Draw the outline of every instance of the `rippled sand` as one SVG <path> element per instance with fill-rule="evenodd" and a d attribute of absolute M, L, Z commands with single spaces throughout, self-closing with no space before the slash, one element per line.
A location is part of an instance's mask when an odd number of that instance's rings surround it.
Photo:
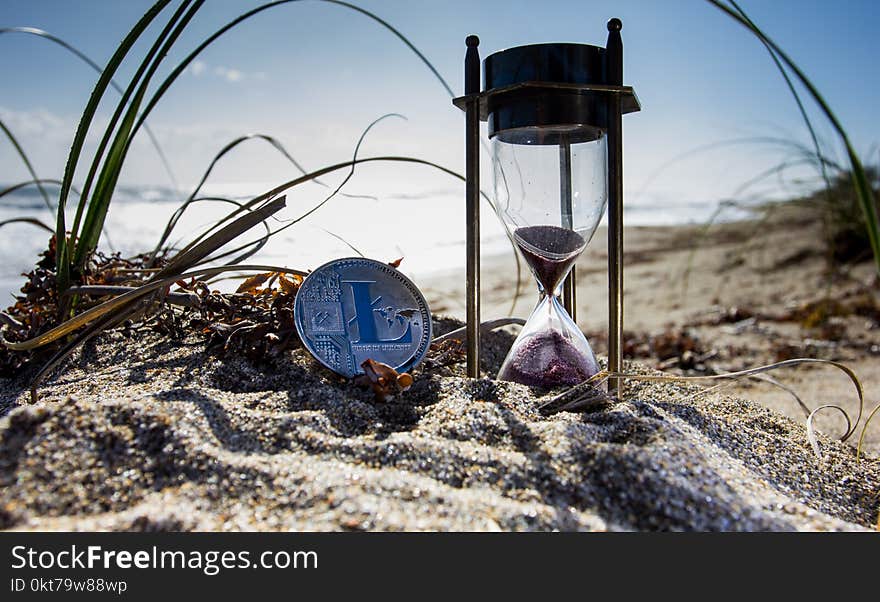
<path fill-rule="evenodd" d="M 31 406 L 23 381 L 0 381 L 0 526 L 8 529 L 119 530 L 656 530 L 845 530 L 869 527 L 877 520 L 878 463 L 857 461 L 851 447 L 820 437 L 824 459 L 821 465 L 808 444 L 803 426 L 772 410 L 744 400 L 720 396 L 695 398 L 693 388 L 654 384 L 632 384 L 625 401 L 600 412 L 542 417 L 536 410 L 536 392 L 515 384 L 462 378 L 460 365 L 418 374 L 413 389 L 389 403 L 375 403 L 370 392 L 342 381 L 297 350 L 261 364 L 203 355 L 201 342 L 168 343 L 152 336 L 136 342 L 111 333 L 76 359 L 41 390 L 41 402 Z M 513 337 L 499 332 L 487 340 L 486 367 L 495 371 Z"/>

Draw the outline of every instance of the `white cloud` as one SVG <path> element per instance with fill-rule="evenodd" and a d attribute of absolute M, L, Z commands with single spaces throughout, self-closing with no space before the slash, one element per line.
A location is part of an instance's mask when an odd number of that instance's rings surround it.
<path fill-rule="evenodd" d="M 245 77 L 244 73 L 236 69 L 222 66 L 218 66 L 214 68 L 214 74 L 222 78 L 231 83 L 237 83 Z"/>
<path fill-rule="evenodd" d="M 0 118 L 14 135 L 41 177 L 60 179 L 63 175 L 68 152 L 79 121 L 79 115 L 68 115 L 55 113 L 45 108 L 16 109 L 0 106 Z M 0 181 L 5 183 L 15 180 L 22 180 L 28 177 L 23 164 L 17 153 L 4 135 L 0 134 Z M 84 156 L 90 157 L 95 145 L 106 127 L 109 120 L 107 115 L 99 113 L 95 116 L 92 127 L 87 135 Z"/>
<path fill-rule="evenodd" d="M 68 125 L 65 119 L 43 108 L 37 108 L 26 111 L 17 111 L 0 106 L 0 117 L 15 136 L 40 136 L 66 129 Z"/>
<path fill-rule="evenodd" d="M 267 74 L 261 71 L 250 73 L 233 67 L 221 65 L 211 65 L 204 61 L 196 60 L 191 63 L 187 69 L 188 73 L 197 78 L 205 76 L 209 76 L 217 78 L 233 84 L 248 80 L 263 81 L 267 79 Z"/>
<path fill-rule="evenodd" d="M 191 63 L 188 69 L 192 75 L 196 77 L 200 77 L 207 69 L 207 65 L 204 61 L 196 60 Z"/>

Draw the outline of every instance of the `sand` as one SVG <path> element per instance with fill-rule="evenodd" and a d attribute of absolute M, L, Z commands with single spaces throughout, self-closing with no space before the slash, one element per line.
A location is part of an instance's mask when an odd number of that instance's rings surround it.
<path fill-rule="evenodd" d="M 864 387 L 867 411 L 880 403 L 880 322 L 856 315 L 832 318 L 832 335 L 819 328 L 811 329 L 790 321 L 776 321 L 774 317 L 825 296 L 846 301 L 868 289 L 877 304 L 880 286 L 870 260 L 844 268 L 844 274 L 829 278 L 821 244 L 821 225 L 799 208 L 782 205 L 762 221 L 718 224 L 705 231 L 703 226 L 651 227 L 627 227 L 625 235 L 625 330 L 641 335 L 687 334 L 699 340 L 715 372 L 735 371 L 793 357 L 814 357 L 842 361 L 856 372 Z M 606 231 L 598 230 L 578 264 L 578 321 L 596 353 L 605 353 L 607 320 Z M 854 421 L 858 413 L 858 399 L 849 378 L 831 367 L 804 366 L 776 371 L 771 376 L 794 390 L 811 409 L 827 403 L 842 406 Z M 516 270 L 511 256 L 484 257 L 482 270 L 483 289 L 482 318 L 486 320 L 509 315 L 515 290 Z M 728 392 L 750 399 L 803 423 L 806 416 L 789 393 L 766 383 L 743 380 L 729 387 Z M 421 284 L 432 310 L 464 319 L 464 284 L 460 274 L 449 274 Z M 527 317 L 538 297 L 527 271 L 512 315 Z M 837 412 L 817 414 L 816 427 L 831 435 L 840 435 L 847 425 Z M 873 455 L 880 455 L 880 421 L 868 431 L 864 442 Z M 647 355 L 642 361 L 673 373 L 685 373 Z"/>
<path fill-rule="evenodd" d="M 259 366 L 247 360 L 207 358 L 197 340 L 176 344 L 151 336 L 135 342 L 112 333 L 88 350 L 43 391 L 39 405 L 30 406 L 19 382 L 4 382 L 2 398 L 11 411 L 0 422 L 0 525 L 6 529 L 77 530 L 859 530 L 876 522 L 880 467 L 874 462 L 856 461 L 852 447 L 821 437 L 822 463 L 814 456 L 802 425 L 749 401 L 721 396 L 698 399 L 694 387 L 634 384 L 627 399 L 597 413 L 539 415 L 539 392 L 517 384 L 461 378 L 458 366 L 416 375 L 414 387 L 391 402 L 377 403 L 370 392 L 340 380 L 297 349 Z M 488 339 L 488 369 L 494 369 L 511 337 L 501 332 Z M 441 332 L 453 322 L 440 321 Z"/>
<path fill-rule="evenodd" d="M 464 379 L 462 364 L 416 372 L 413 388 L 389 402 L 377 402 L 370 391 L 339 379 L 298 349 L 261 362 L 207 355 L 198 337 L 172 342 L 150 333 L 130 339 L 115 331 L 96 339 L 41 388 L 39 403 L 30 405 L 26 374 L 0 383 L 0 529 L 34 530 L 857 530 L 874 528 L 878 519 L 880 464 L 876 461 L 877 437 L 869 434 L 868 457 L 857 460 L 852 445 L 834 440 L 840 425 L 831 418 L 819 420 L 821 461 L 809 446 L 802 415 L 788 396 L 753 386 L 702 395 L 698 386 L 631 382 L 624 399 L 597 411 L 543 416 L 536 409 L 548 392 L 492 380 L 513 338 L 512 332 L 497 331 L 485 340 L 484 379 Z M 688 253 L 686 228 L 628 230 L 627 327 L 647 331 L 681 328 L 716 309 L 743 303 L 763 310 L 809 298 L 822 278 L 821 263 L 815 256 L 770 272 L 754 250 L 744 249 L 744 263 L 732 259 L 743 245 L 734 226 L 720 231 L 693 263 L 690 291 L 683 296 L 678 282 Z M 719 355 L 718 366 L 733 368 L 766 360 L 781 340 L 807 345 L 798 326 L 761 319 L 746 323 L 694 326 L 695 334 L 718 348 L 734 345 L 739 352 Z M 579 321 L 599 351 L 605 312 L 600 233 L 581 265 Z M 833 347 L 811 346 L 850 362 L 864 380 L 869 400 L 877 401 L 877 359 L 864 351 L 878 333 L 847 322 L 850 336 Z M 851 408 L 853 395 L 845 378 L 823 369 L 785 375 L 811 404 L 833 400 Z M 485 270 L 485 317 L 505 315 L 512 285 L 500 259 Z M 435 311 L 456 314 L 461 276 L 422 285 Z M 627 370 L 648 374 L 657 361 L 627 362 Z M 529 291 L 519 303 L 517 315 L 526 314 L 535 297 Z M 871 272 L 859 265 L 841 291 Z M 437 335 L 458 325 L 454 319 L 439 319 Z"/>

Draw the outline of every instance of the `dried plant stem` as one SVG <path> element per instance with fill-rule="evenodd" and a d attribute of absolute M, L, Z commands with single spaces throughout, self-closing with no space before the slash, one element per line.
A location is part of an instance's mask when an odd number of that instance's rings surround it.
<path fill-rule="evenodd" d="M 864 439 L 869 425 L 873 419 L 880 409 L 880 404 L 870 412 L 870 413 L 866 419 L 859 437 L 857 448 L 857 458 L 861 456 L 863 448 Z"/>
<path fill-rule="evenodd" d="M 498 328 L 509 325 L 524 325 L 526 321 L 520 318 L 507 317 L 481 322 L 480 329 L 482 333 L 487 333 Z M 433 343 L 441 343 L 447 340 L 457 339 L 463 342 L 467 340 L 467 326 L 457 329 L 438 337 L 434 338 Z"/>
<path fill-rule="evenodd" d="M 70 295 L 105 296 L 119 295 L 136 290 L 139 287 L 107 285 L 85 285 L 71 287 L 63 294 Z M 186 292 L 170 292 L 164 296 L 164 300 L 171 304 L 186 307 L 195 307 L 199 305 L 199 298 L 197 294 Z"/>
<path fill-rule="evenodd" d="M 861 419 L 864 407 L 864 397 L 863 388 L 860 381 L 854 372 L 846 365 L 836 361 L 813 358 L 795 358 L 739 371 L 714 375 L 696 376 L 658 375 L 637 375 L 625 373 L 611 373 L 610 377 L 621 377 L 632 380 L 653 381 L 690 382 L 725 379 L 736 379 L 775 370 L 780 368 L 812 363 L 832 366 L 844 372 L 849 378 L 855 387 L 859 401 L 859 408 L 857 418 L 853 424 L 857 425 Z M 854 433 L 854 427 L 848 429 L 840 441 L 846 441 Z M 717 387 L 711 387 L 701 392 L 701 394 L 707 394 Z"/>
<path fill-rule="evenodd" d="M 0 221 L 0 227 L 15 223 L 27 223 L 35 226 L 47 231 L 51 234 L 54 234 L 54 229 L 49 226 L 37 218 L 27 217 L 20 217 L 6 220 Z"/>
<path fill-rule="evenodd" d="M 842 363 L 830 360 L 811 358 L 796 358 L 783 361 L 739 371 L 713 375 L 683 376 L 664 374 L 636 374 L 625 372 L 615 372 L 601 371 L 592 378 L 565 391 L 542 404 L 541 411 L 550 412 L 578 408 L 584 404 L 588 408 L 609 400 L 597 395 L 596 382 L 610 377 L 638 381 L 688 382 L 715 380 L 734 380 L 745 377 L 751 377 L 780 368 L 808 364 L 819 364 L 833 366 L 846 374 L 855 387 L 859 402 L 857 418 L 853 422 L 842 407 L 831 404 L 825 404 L 809 412 L 806 423 L 808 442 L 821 461 L 821 455 L 812 421 L 818 412 L 830 409 L 834 409 L 842 414 L 847 424 L 844 434 L 840 437 L 840 441 L 846 441 L 853 435 L 861 420 L 864 408 L 864 396 L 862 384 L 852 369 Z M 857 449 L 857 456 L 861 451 L 866 427 L 875 414 L 880 410 L 880 405 L 869 415 L 862 430 Z M 697 395 L 705 395 L 725 385 L 721 384 L 698 391 Z M 781 386 L 795 396 L 801 406 L 805 406 L 789 387 Z M 770 380 L 771 384 L 778 384 L 774 381 Z"/>

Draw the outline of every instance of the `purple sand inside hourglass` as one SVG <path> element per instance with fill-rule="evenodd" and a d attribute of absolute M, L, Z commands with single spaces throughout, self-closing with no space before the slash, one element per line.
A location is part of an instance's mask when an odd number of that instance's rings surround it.
<path fill-rule="evenodd" d="M 564 332 L 566 327 L 559 313 L 564 313 L 553 293 L 584 248 L 587 241 L 580 235 L 570 229 L 546 225 L 517 228 L 514 233 L 514 238 L 524 257 L 531 267 L 546 296 L 530 320 L 546 319 L 547 330 L 535 332 L 522 340 L 514 343 L 514 347 L 502 367 L 499 378 L 516 382 L 530 386 L 549 387 L 578 384 L 593 376 L 598 370 L 595 358 L 581 332 Z M 555 323 L 562 326 L 563 332 L 550 325 Z M 569 320 L 570 328 L 577 328 Z"/>
<path fill-rule="evenodd" d="M 585 246 L 585 239 L 575 231 L 556 226 L 543 225 L 517 228 L 514 233 L 514 239 L 526 260 L 532 268 L 536 278 L 544 290 L 551 293 L 566 274 Z"/>
<path fill-rule="evenodd" d="M 516 382 L 529 386 L 544 387 L 553 387 L 580 384 L 598 372 L 598 367 L 593 357 L 588 356 L 578 349 L 556 330 L 534 335 L 517 348 L 514 356 L 507 361 L 499 378 Z"/>

